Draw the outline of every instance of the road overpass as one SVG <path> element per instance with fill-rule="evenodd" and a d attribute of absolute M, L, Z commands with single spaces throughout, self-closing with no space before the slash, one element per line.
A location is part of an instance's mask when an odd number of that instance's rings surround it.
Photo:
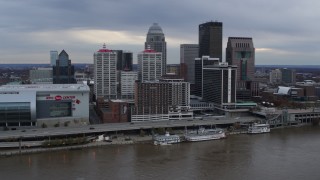
<path fill-rule="evenodd" d="M 195 119 L 187 120 L 165 121 L 144 122 L 134 123 L 116 123 L 100 124 L 81 126 L 65 127 L 45 128 L 18 130 L 0 131 L 0 141 L 19 139 L 39 139 L 49 137 L 61 136 L 82 135 L 103 134 L 109 132 L 116 132 L 138 130 L 143 129 L 164 128 L 168 128 L 189 127 L 196 126 L 225 125 L 232 124 L 236 122 L 245 123 L 254 121 L 257 117 L 242 117 L 230 118 L 209 116 L 202 119 L 203 120 Z"/>

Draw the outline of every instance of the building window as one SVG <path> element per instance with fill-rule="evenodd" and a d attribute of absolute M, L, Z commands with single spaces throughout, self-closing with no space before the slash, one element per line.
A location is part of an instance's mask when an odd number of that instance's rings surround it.
<path fill-rule="evenodd" d="M 3 122 L 14 122 L 27 121 L 31 121 L 31 116 L 30 103 L 28 102 L 14 102 L 10 103 L 0 103 L 0 121 Z"/>

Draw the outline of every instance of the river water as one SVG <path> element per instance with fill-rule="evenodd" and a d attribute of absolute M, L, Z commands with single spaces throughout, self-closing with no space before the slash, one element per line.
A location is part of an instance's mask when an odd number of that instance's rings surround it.
<path fill-rule="evenodd" d="M 272 129 L 270 134 L 249 135 L 245 134 L 229 136 L 227 139 L 221 140 L 188 143 L 184 143 L 168 146 L 155 146 L 151 144 L 122 145 L 114 146 L 107 146 L 78 150 L 68 150 L 56 152 L 49 152 L 0 158 L 0 180 L 13 180 L 18 179 L 31 180 L 57 180 L 61 179 L 76 180 L 125 179 L 154 179 L 179 179 L 184 180 L 188 179 L 239 180 L 287 180 L 320 180 L 320 127 L 309 127 L 290 128 L 284 129 Z"/>

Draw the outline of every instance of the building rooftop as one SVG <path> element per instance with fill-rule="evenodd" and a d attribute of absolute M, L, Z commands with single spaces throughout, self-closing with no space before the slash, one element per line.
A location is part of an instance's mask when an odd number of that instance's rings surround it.
<path fill-rule="evenodd" d="M 156 51 L 151 49 L 147 49 L 142 52 L 144 53 L 156 53 Z"/>
<path fill-rule="evenodd" d="M 103 44 L 103 48 L 97 51 L 98 52 L 114 52 L 112 50 L 106 49 L 106 44 Z"/>
<path fill-rule="evenodd" d="M 159 23 L 153 23 L 153 25 L 149 28 L 148 33 L 149 34 L 163 34 L 162 28 L 157 24 Z"/>
<path fill-rule="evenodd" d="M 27 85 L 6 85 L 0 86 L 0 91 L 11 91 L 15 90 L 17 91 L 21 90 L 40 91 L 90 91 L 89 87 L 87 85 L 83 84 L 29 84 Z"/>

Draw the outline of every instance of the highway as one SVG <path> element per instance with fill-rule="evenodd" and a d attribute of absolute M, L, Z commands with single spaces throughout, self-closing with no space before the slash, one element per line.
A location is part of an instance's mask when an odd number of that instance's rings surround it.
<path fill-rule="evenodd" d="M 118 123 L 98 124 L 82 126 L 61 127 L 51 128 L 42 128 L 32 129 L 18 130 L 0 131 L 0 140 L 16 139 L 23 138 L 21 139 L 28 138 L 38 138 L 58 136 L 64 136 L 82 134 L 91 134 L 95 133 L 97 134 L 101 134 L 109 132 L 145 129 L 160 128 L 164 128 L 185 127 L 207 125 L 213 125 L 232 124 L 236 122 L 242 122 L 240 123 L 250 122 L 256 119 L 255 117 L 242 117 L 230 118 L 212 117 L 203 117 L 203 120 L 196 119 L 188 120 L 166 121 L 143 122 L 131 123 L 130 122 L 126 123 Z"/>

